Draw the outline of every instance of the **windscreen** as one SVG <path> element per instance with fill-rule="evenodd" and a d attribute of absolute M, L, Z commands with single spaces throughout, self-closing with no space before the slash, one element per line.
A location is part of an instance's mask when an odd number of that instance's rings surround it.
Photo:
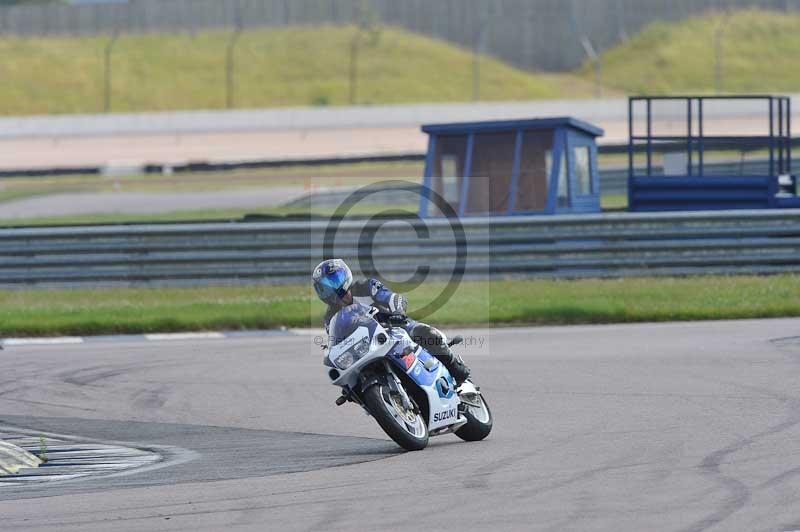
<path fill-rule="evenodd" d="M 330 345 L 334 346 L 342 342 L 355 332 L 357 328 L 362 326 L 366 327 L 370 330 L 370 334 L 374 331 L 374 327 L 376 323 L 369 315 L 369 308 L 358 304 L 353 304 L 339 310 L 331 319 L 329 331 L 330 337 Z"/>

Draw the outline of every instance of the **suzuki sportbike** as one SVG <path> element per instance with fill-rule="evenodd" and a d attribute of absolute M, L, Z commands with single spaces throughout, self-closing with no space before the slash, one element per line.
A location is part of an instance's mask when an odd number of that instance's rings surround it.
<path fill-rule="evenodd" d="M 342 394 L 336 401 L 337 406 L 351 401 L 363 407 L 377 422 L 390 438 L 403 448 L 411 451 L 425 448 L 431 436 L 453 433 L 465 441 L 483 440 L 492 430 L 492 414 L 480 389 L 469 379 L 456 388 L 454 380 L 445 366 L 421 346 L 414 342 L 407 332 L 399 325 L 405 322 L 404 317 L 382 315 L 374 308 L 353 304 L 339 310 L 330 321 L 329 342 L 324 360 L 331 383 L 342 388 Z M 452 346 L 463 341 L 459 336 L 447 343 Z"/>

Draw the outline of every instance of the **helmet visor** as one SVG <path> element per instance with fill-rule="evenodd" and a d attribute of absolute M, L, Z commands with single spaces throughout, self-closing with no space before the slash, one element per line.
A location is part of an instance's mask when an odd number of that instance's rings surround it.
<path fill-rule="evenodd" d="M 346 271 L 340 269 L 333 272 L 320 279 L 315 285 L 315 288 L 318 295 L 322 300 L 330 301 L 335 296 L 341 299 L 345 295 L 346 291 L 344 285 L 348 277 Z"/>

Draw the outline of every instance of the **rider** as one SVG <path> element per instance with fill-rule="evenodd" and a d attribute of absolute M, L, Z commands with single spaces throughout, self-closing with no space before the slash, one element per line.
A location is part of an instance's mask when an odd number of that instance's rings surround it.
<path fill-rule="evenodd" d="M 469 377 L 470 371 L 458 355 L 453 352 L 444 340 L 444 335 L 437 329 L 421 322 L 417 322 L 405 316 L 407 301 L 404 296 L 392 292 L 376 279 L 369 278 L 353 282 L 352 272 L 342 259 L 330 259 L 322 262 L 314 270 L 312 278 L 317 295 L 328 307 L 324 318 L 326 330 L 333 315 L 343 307 L 356 303 L 377 308 L 380 313 L 405 317 L 402 326 L 418 344 L 423 345 L 427 350 L 444 364 L 459 385 Z"/>

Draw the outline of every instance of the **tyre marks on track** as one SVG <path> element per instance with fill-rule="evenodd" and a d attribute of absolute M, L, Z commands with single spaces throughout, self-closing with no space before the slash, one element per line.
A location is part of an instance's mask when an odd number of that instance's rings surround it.
<path fill-rule="evenodd" d="M 681 532 L 701 532 L 717 525 L 748 504 L 752 497 L 751 487 L 741 480 L 721 470 L 728 457 L 769 437 L 778 435 L 800 425 L 800 399 L 762 388 L 730 382 L 731 386 L 747 389 L 770 397 L 779 401 L 785 405 L 787 412 L 785 420 L 751 436 L 741 438 L 725 447 L 715 450 L 704 457 L 698 466 L 701 474 L 727 491 L 728 495 L 722 503 L 711 513 L 700 520 L 681 530 Z M 800 363 L 800 337 L 789 337 L 769 340 L 769 345 L 788 355 L 795 362 Z M 773 487 L 800 472 L 800 466 L 783 472 L 760 484 L 756 488 Z"/>
<path fill-rule="evenodd" d="M 0 490 L 89 477 L 117 473 L 155 464 L 162 461 L 164 457 L 155 451 L 117 445 L 111 445 L 62 439 L 57 437 L 31 434 L 33 433 L 13 427 L 0 425 L 0 439 L 16 445 L 46 460 L 37 468 L 23 468 L 17 474 L 0 477 Z"/>

